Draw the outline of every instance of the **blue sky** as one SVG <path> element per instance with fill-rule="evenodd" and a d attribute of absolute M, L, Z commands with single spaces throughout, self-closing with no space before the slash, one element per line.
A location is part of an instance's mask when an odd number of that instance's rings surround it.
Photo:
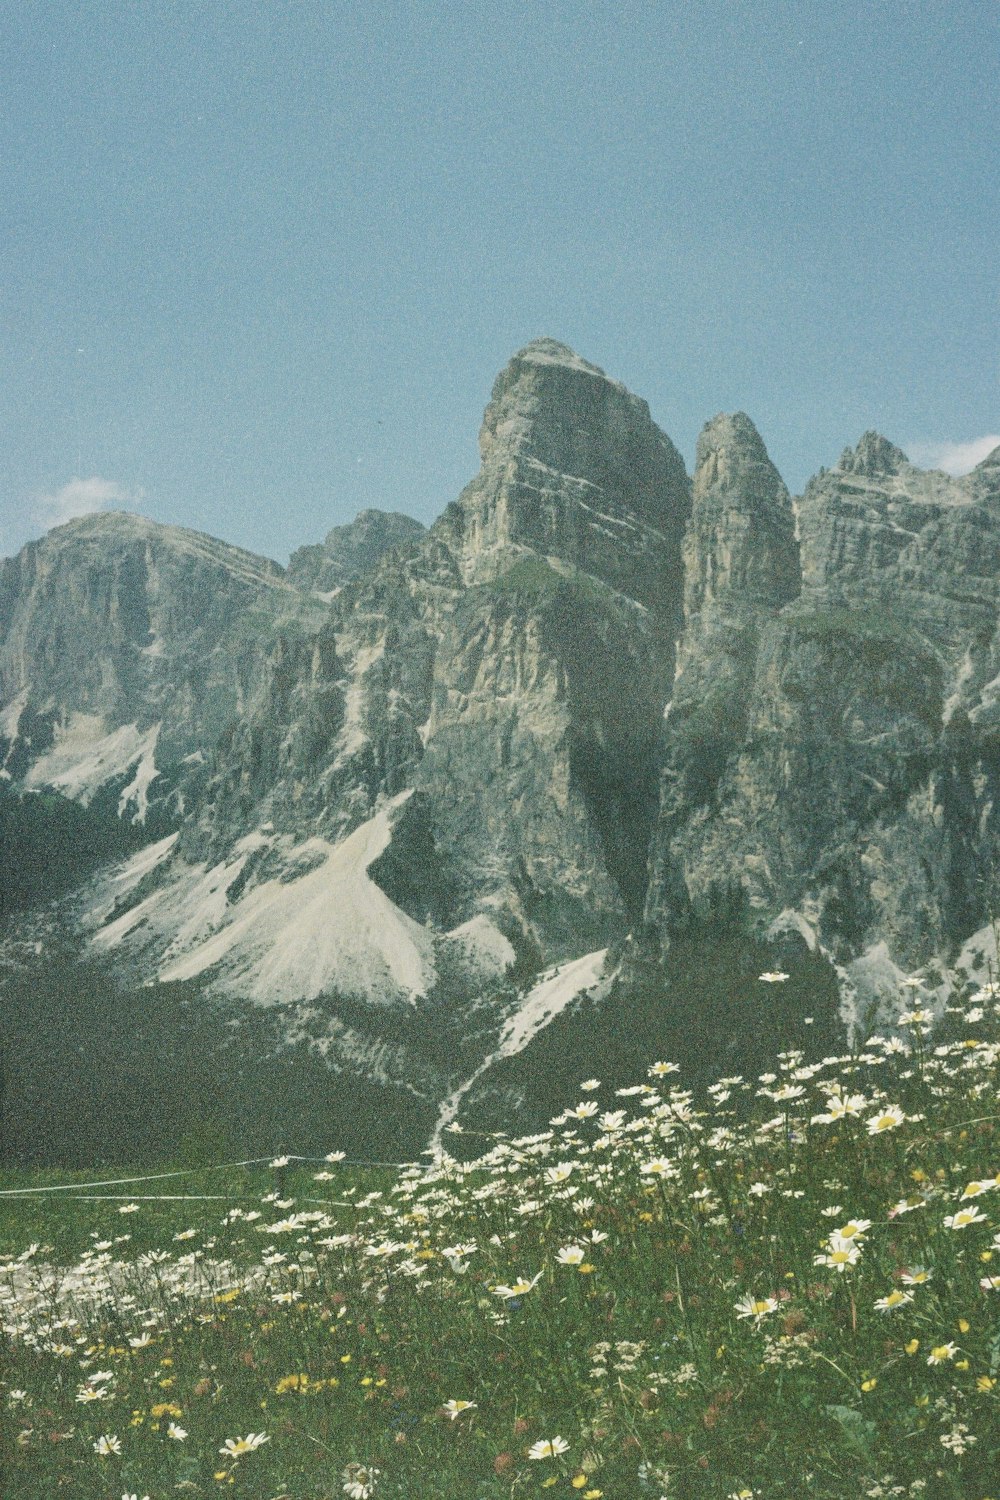
<path fill-rule="evenodd" d="M 698 429 L 719 410 L 748 410 L 792 490 L 873 426 L 926 462 L 1000 432 L 997 226 L 1000 222 L 1000 7 L 995 0 L 546 0 L 542 3 L 166 0 L 0 0 L 0 337 L 3 353 L 0 554 L 87 506 L 122 504 L 280 558 L 370 505 L 432 519 L 476 472 L 478 424 L 495 374 L 517 348 L 543 333 L 563 340 L 639 393 L 691 464 Z"/>

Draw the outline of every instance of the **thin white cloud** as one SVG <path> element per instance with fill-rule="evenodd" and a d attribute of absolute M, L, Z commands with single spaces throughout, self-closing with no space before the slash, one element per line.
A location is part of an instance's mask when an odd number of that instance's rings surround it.
<path fill-rule="evenodd" d="M 908 445 L 908 452 L 912 461 L 921 467 L 941 470 L 953 476 L 966 475 L 1000 445 L 1000 434 L 993 433 L 965 442 L 919 442 Z"/>
<path fill-rule="evenodd" d="M 142 491 L 130 491 L 117 482 L 94 476 L 86 479 L 74 478 L 54 492 L 39 496 L 36 505 L 35 522 L 47 530 L 73 519 L 96 511 L 121 508 L 127 505 L 138 504 L 142 498 Z"/>

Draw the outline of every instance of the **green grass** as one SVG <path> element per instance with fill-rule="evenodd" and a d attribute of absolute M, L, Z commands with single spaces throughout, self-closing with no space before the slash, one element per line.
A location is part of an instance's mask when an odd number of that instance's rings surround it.
<path fill-rule="evenodd" d="M 900 1027 L 906 1043 L 870 1040 L 864 1051 L 809 1065 L 790 1052 L 759 1080 L 725 1080 L 696 1101 L 672 1072 L 656 1070 L 622 1098 L 589 1079 L 546 1133 L 521 1140 L 479 1140 L 474 1161 L 450 1158 L 398 1173 L 329 1165 L 288 1167 L 275 1203 L 272 1172 L 201 1173 L 103 1191 L 232 1193 L 232 1201 L 89 1201 L 44 1194 L 0 1200 L 0 1307 L 6 1329 L 0 1385 L 0 1470 L 17 1500 L 227 1495 L 314 1500 L 347 1494 L 455 1500 L 576 1494 L 609 1500 L 898 1495 L 980 1500 L 1000 1494 L 1000 1137 L 1000 1026 L 993 992 L 955 998 L 934 1035 L 919 1011 Z M 252 1433 L 268 1440 L 238 1453 L 222 1451 Z M 44 1185 L 38 1173 L 0 1186 Z"/>

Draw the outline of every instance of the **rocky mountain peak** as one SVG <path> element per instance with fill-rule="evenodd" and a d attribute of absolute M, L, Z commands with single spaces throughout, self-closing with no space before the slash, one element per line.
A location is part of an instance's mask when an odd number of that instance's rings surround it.
<path fill-rule="evenodd" d="M 591 574 L 640 602 L 673 608 L 664 595 L 679 596 L 679 546 L 689 507 L 689 484 L 681 456 L 668 437 L 652 422 L 647 404 L 564 345 L 550 339 L 538 339 L 514 356 L 496 379 L 480 432 L 482 471 L 460 496 L 462 571 L 466 582 L 483 582 L 506 570 L 526 549 Z"/>
<path fill-rule="evenodd" d="M 514 355 L 511 363 L 518 362 L 561 366 L 593 375 L 603 379 L 608 378 L 601 368 L 585 360 L 567 345 L 549 337 L 541 337 L 532 341 Z"/>
<path fill-rule="evenodd" d="M 703 494 L 716 486 L 726 489 L 740 489 L 755 474 L 759 479 L 765 474 L 773 490 L 775 480 L 781 485 L 780 477 L 771 462 L 762 439 L 752 420 L 744 412 L 721 413 L 706 424 L 699 436 L 696 449 L 695 492 Z"/>
<path fill-rule="evenodd" d="M 876 431 L 870 430 L 863 434 L 855 449 L 845 448 L 837 467 L 840 471 L 872 478 L 898 473 L 900 466 L 909 462 L 905 453 Z"/>
<path fill-rule="evenodd" d="M 323 592 L 330 592 L 371 571 L 390 549 L 411 543 L 424 534 L 426 527 L 405 514 L 369 508 L 361 510 L 352 522 L 333 527 L 322 543 L 299 548 L 291 555 L 287 575 L 298 587 Z"/>
<path fill-rule="evenodd" d="M 784 604 L 799 592 L 799 560 L 791 498 L 754 424 L 745 413 L 720 414 L 707 424 L 698 438 L 692 515 L 685 541 L 685 615 L 689 622 L 709 605 L 725 604 L 727 613 L 763 605 L 770 607 Z"/>
<path fill-rule="evenodd" d="M 978 464 L 973 472 L 979 473 L 991 470 L 1000 470 L 1000 445 L 998 445 Z"/>
<path fill-rule="evenodd" d="M 496 378 L 479 435 L 482 462 L 506 462 L 520 452 L 545 458 L 538 450 L 539 442 L 551 446 L 555 428 L 575 411 L 580 416 L 613 393 L 644 409 L 648 421 L 648 406 L 605 375 L 604 371 L 580 357 L 571 348 L 549 337 L 537 338 L 515 354 Z M 547 461 L 559 455 L 552 453 Z"/>

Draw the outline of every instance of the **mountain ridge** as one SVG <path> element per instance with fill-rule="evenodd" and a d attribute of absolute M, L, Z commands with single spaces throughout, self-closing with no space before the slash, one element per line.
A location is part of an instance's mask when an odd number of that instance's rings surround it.
<path fill-rule="evenodd" d="M 0 792 L 9 802 L 54 791 L 123 826 L 140 847 L 123 866 L 99 865 L 64 910 L 77 939 L 148 983 L 200 982 L 235 1002 L 284 1008 L 289 1035 L 308 1035 L 342 1065 L 364 1065 L 339 1016 L 368 1016 L 373 1042 L 402 1006 L 468 1053 L 466 1079 L 437 1062 L 438 1098 L 474 1102 L 540 1033 L 516 1020 L 537 976 L 578 964 L 607 1008 L 652 983 L 666 1037 L 686 1022 L 661 969 L 695 931 L 740 927 L 750 947 L 771 941 L 787 956 L 818 954 L 839 977 L 845 1015 L 885 1003 L 898 974 L 948 961 L 988 926 L 1000 825 L 1000 449 L 961 479 L 917 468 L 890 441 L 871 431 L 792 498 L 746 413 L 720 413 L 701 430 L 693 478 L 643 401 L 557 340 L 534 340 L 495 379 L 480 431 L 481 470 L 428 529 L 397 513 L 368 511 L 281 566 L 207 537 L 118 512 L 67 523 L 0 566 Z M 563 995 L 559 1025 L 571 1025 L 578 1000 Z M 393 1064 L 405 1084 L 405 1047 Z"/>

